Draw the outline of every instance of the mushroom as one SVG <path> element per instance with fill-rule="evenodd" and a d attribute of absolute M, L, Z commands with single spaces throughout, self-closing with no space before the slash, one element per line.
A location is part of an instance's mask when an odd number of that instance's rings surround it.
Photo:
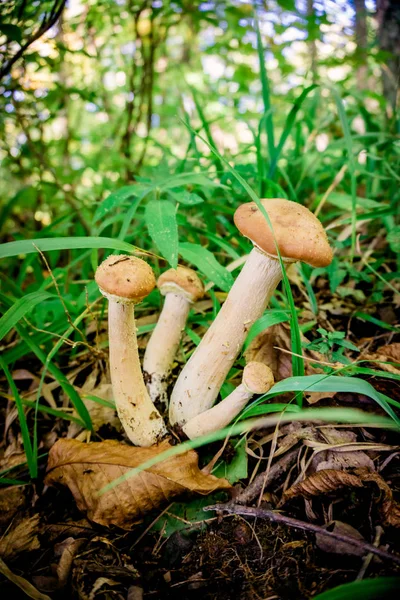
<path fill-rule="evenodd" d="M 144 447 L 156 444 L 167 432 L 163 419 L 151 401 L 144 382 L 139 359 L 134 311 L 134 306 L 145 298 L 153 289 L 156 283 L 152 268 L 140 258 L 122 255 L 118 256 L 110 255 L 97 269 L 95 279 L 102 293 L 109 301 L 108 313 L 110 366 L 113 394 L 120 420 L 128 437 L 133 444 Z"/>
<path fill-rule="evenodd" d="M 176 269 L 170 269 L 162 274 L 157 281 L 157 285 L 165 300 L 163 308 L 156 326 L 148 343 L 144 357 L 143 366 L 144 376 L 149 394 L 153 402 L 162 402 L 166 407 L 168 402 L 167 393 L 168 379 L 187 319 L 191 305 L 202 297 L 204 293 L 204 287 L 196 272 L 187 267 L 180 266 Z"/>
<path fill-rule="evenodd" d="M 315 267 L 321 267 L 329 265 L 332 259 L 332 251 L 321 223 L 307 208 L 297 203 L 282 199 L 263 199 L 262 204 L 267 211 L 273 230 L 254 201 L 244 204 L 235 211 L 234 221 L 240 232 L 251 240 L 254 246 L 242 270 L 231 289 L 223 306 L 178 378 L 170 400 L 170 423 L 183 425 L 199 414 L 211 408 L 227 375 L 242 347 L 249 329 L 256 320 L 261 317 L 270 299 L 282 277 L 281 267 L 277 254 L 278 246 L 283 262 L 303 261 Z"/>
<path fill-rule="evenodd" d="M 228 425 L 240 412 L 255 394 L 265 394 L 274 385 L 274 378 L 271 369 L 266 365 L 262 363 L 253 361 L 248 363 L 243 370 L 242 382 L 236 389 L 217 405 L 196 416 L 183 426 L 184 433 L 191 439 L 214 432 Z"/>

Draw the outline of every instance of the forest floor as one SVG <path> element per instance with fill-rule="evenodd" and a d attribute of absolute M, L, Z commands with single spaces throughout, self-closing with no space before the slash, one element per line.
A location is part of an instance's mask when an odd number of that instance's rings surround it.
<path fill-rule="evenodd" d="M 398 536 L 400 521 L 400 454 L 395 433 L 382 428 L 293 423 L 281 425 L 273 436 L 270 429 L 253 432 L 247 445 L 247 476 L 235 482 L 230 492 L 220 491 L 200 499 L 186 494 L 175 502 L 152 511 L 127 531 L 114 527 L 107 528 L 85 518 L 67 488 L 47 486 L 45 482 L 46 458 L 40 462 L 40 469 L 35 485 L 16 485 L 0 489 L 0 499 L 2 598 L 107 599 L 174 598 L 185 599 L 306 599 L 346 582 L 368 577 L 400 575 L 400 544 Z M 372 323 L 364 323 L 361 331 L 356 329 L 358 321 L 343 316 L 343 311 L 330 325 L 347 331 L 350 338 L 358 338 L 363 354 L 395 359 L 400 347 L 399 338 L 392 332 L 385 334 Z M 335 439 L 338 444 L 351 442 L 347 452 L 322 451 L 317 454 L 319 463 L 324 460 L 324 473 L 334 473 L 332 481 L 309 479 L 314 489 L 294 485 L 316 457 L 309 450 L 319 444 L 332 444 Z M 352 546 L 333 538 L 298 529 L 287 523 L 274 523 L 258 511 L 278 509 L 282 515 L 297 519 L 306 524 L 330 524 L 327 529 L 346 536 L 355 536 L 361 544 Z M 275 442 L 282 452 L 272 459 L 272 467 L 281 459 L 282 467 L 276 477 L 250 495 L 245 503 L 256 515 L 241 514 L 237 500 L 256 476 L 264 477 L 270 450 Z M 40 450 L 44 455 L 57 440 L 74 436 L 78 431 L 61 419 L 39 418 Z M 10 411 L 3 416 L 10 421 L 2 455 L 2 467 L 13 467 L 14 478 L 24 469 L 15 468 L 24 458 Z M 318 406 L 351 406 L 379 414 L 379 407 L 365 395 L 338 393 L 318 397 Z M 228 441 L 221 455 L 222 441 L 199 449 L 200 466 L 204 467 L 216 454 L 226 470 L 235 458 L 234 442 Z M 400 402 L 400 386 L 397 380 L 366 376 L 379 391 Z M 116 439 L 123 442 L 123 437 L 108 418 L 98 430 L 92 440 Z M 86 354 L 76 379 L 73 384 L 81 389 L 93 367 L 89 368 Z M 233 503 L 232 512 L 216 511 L 203 512 L 203 507 L 217 503 Z M 41 367 L 33 361 L 19 366 L 19 378 Z M 280 357 L 275 366 L 282 375 L 287 365 L 286 354 L 277 350 Z M 372 544 L 380 551 L 393 555 L 393 559 L 370 553 L 364 544 Z M 284 330 L 281 325 L 274 329 L 275 337 L 282 347 Z M 353 481 L 341 480 L 340 475 L 344 464 Z M 381 304 L 376 310 L 377 317 L 390 309 Z M 374 473 L 373 477 L 365 477 L 366 468 Z M 285 465 L 284 460 L 290 453 L 293 459 Z M 152 320 L 149 315 L 141 315 L 142 319 Z"/>

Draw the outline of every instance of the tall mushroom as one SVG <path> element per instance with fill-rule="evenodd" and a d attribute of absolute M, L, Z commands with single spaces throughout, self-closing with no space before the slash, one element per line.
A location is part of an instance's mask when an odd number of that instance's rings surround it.
<path fill-rule="evenodd" d="M 157 281 L 157 285 L 165 300 L 163 308 L 156 326 L 148 343 L 144 357 L 143 368 L 147 389 L 153 402 L 160 402 L 167 406 L 168 402 L 167 393 L 168 379 L 187 319 L 191 305 L 202 297 L 204 293 L 204 287 L 196 272 L 187 267 L 179 266 L 176 270 L 170 269 L 162 274 Z"/>
<path fill-rule="evenodd" d="M 282 277 L 281 267 L 277 255 L 276 244 L 284 262 L 302 261 L 316 267 L 328 266 L 332 259 L 332 251 L 321 223 L 307 208 L 297 203 L 282 199 L 266 199 L 261 201 L 272 224 L 272 231 L 263 214 L 253 201 L 239 206 L 234 217 L 235 223 L 241 233 L 252 241 L 254 246 L 242 270 L 231 289 L 225 302 L 217 316 L 181 373 L 174 388 L 170 403 L 170 424 L 184 424 L 212 406 L 227 375 L 242 347 L 250 327 L 263 313 L 274 291 Z"/>
<path fill-rule="evenodd" d="M 265 394 L 274 385 L 274 378 L 271 369 L 266 365 L 262 363 L 253 361 L 247 364 L 243 370 L 242 383 L 230 394 L 218 404 L 204 412 L 196 416 L 183 426 L 184 433 L 191 439 L 193 439 L 221 429 L 229 424 L 241 411 L 255 394 Z"/>
<path fill-rule="evenodd" d="M 133 444 L 144 447 L 156 444 L 167 432 L 163 419 L 151 401 L 144 383 L 139 360 L 134 311 L 134 306 L 145 298 L 155 287 L 155 278 L 151 267 L 141 259 L 123 255 L 117 256 L 111 255 L 97 269 L 95 279 L 102 293 L 109 301 L 108 313 L 110 366 L 113 394 L 120 420 L 128 437 Z"/>

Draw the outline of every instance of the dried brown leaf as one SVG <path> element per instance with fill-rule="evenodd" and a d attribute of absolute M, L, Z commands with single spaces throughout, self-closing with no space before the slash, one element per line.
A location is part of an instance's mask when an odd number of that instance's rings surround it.
<path fill-rule="evenodd" d="M 4 536 L 0 540 L 0 554 L 4 560 L 12 560 L 21 553 L 39 549 L 40 545 L 38 537 L 40 520 L 39 515 L 32 516 L 34 517 L 24 519 L 14 527 Z"/>
<path fill-rule="evenodd" d="M 137 448 L 109 440 L 99 443 L 86 444 L 70 439 L 60 439 L 50 451 L 46 483 L 50 485 L 59 484 L 66 485 L 72 493 L 80 510 L 87 514 L 88 519 L 105 526 L 114 525 L 127 529 L 150 511 L 169 501 L 174 497 L 188 491 L 206 495 L 218 489 L 229 489 L 230 485 L 226 480 L 202 473 L 199 469 L 197 454 L 193 451 L 170 458 L 132 477 L 106 493 L 99 495 L 99 490 L 121 476 L 171 447 L 168 442 L 148 448 Z"/>
<path fill-rule="evenodd" d="M 380 498 L 377 499 L 378 509 L 380 513 L 383 524 L 390 525 L 394 527 L 400 527 L 400 506 L 393 498 L 393 493 L 389 486 L 379 474 L 364 467 L 355 469 L 352 473 L 330 469 L 316 472 L 287 490 L 284 495 L 285 500 L 301 495 L 307 498 L 323 494 L 331 493 L 342 487 L 363 487 L 365 483 L 375 483 L 378 487 L 381 493 Z"/>
<path fill-rule="evenodd" d="M 19 510 L 23 508 L 27 503 L 26 492 L 26 486 L 12 486 L 10 487 L 0 489 L 0 525 L 8 525 Z"/>
<path fill-rule="evenodd" d="M 380 347 L 375 353 L 363 354 L 360 358 L 367 360 L 376 361 L 383 361 L 379 363 L 379 368 L 388 372 L 395 374 L 400 374 L 400 343 L 395 343 Z M 398 365 L 385 364 L 385 362 L 391 362 L 398 363 Z"/>
<path fill-rule="evenodd" d="M 292 498 L 300 495 L 309 498 L 319 495 L 333 492 L 342 487 L 363 487 L 362 482 L 358 476 L 344 471 L 331 470 L 319 471 L 311 475 L 302 481 L 292 486 L 286 491 L 284 495 L 286 499 Z"/>

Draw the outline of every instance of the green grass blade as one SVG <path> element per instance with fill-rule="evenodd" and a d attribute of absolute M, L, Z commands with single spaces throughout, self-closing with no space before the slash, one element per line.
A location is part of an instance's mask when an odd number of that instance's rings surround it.
<path fill-rule="evenodd" d="M 0 258 L 10 257 L 35 253 L 39 250 L 44 251 L 95 248 L 118 250 L 128 253 L 136 253 L 138 249 L 134 246 L 121 240 L 105 237 L 92 237 L 69 237 L 47 238 L 10 242 L 0 245 Z"/>
<path fill-rule="evenodd" d="M 272 164 L 274 158 L 275 152 L 274 130 L 273 117 L 271 108 L 270 89 L 268 77 L 265 64 L 264 52 L 258 20 L 255 18 L 255 26 L 257 41 L 257 47 L 259 62 L 261 86 L 262 86 L 262 95 L 264 107 L 266 132 L 268 148 L 270 160 Z"/>
<path fill-rule="evenodd" d="M 261 333 L 265 330 L 272 326 L 289 320 L 289 313 L 284 311 L 278 310 L 269 310 L 259 319 L 252 325 L 248 333 L 244 346 L 244 350 L 246 350 L 253 340 Z"/>
<path fill-rule="evenodd" d="M 13 304 L 0 319 L 0 339 L 1 341 L 4 337 L 15 325 L 21 319 L 38 304 L 49 298 L 58 298 L 57 296 L 43 291 L 37 291 L 26 295 Z"/>
<path fill-rule="evenodd" d="M 272 158 L 268 174 L 268 177 L 271 178 L 274 176 L 277 165 L 279 159 L 285 144 L 289 136 L 295 121 L 297 115 L 303 103 L 307 97 L 309 93 L 319 86 L 317 84 L 313 84 L 305 89 L 303 91 L 295 102 L 287 117 L 284 128 L 277 146 L 274 152 L 273 158 Z"/>
<path fill-rule="evenodd" d="M 296 391 L 325 392 L 331 393 L 336 392 L 343 392 L 359 394 L 363 394 L 370 397 L 380 405 L 400 428 L 400 419 L 386 401 L 382 394 L 378 393 L 370 383 L 359 378 L 354 377 L 318 374 L 300 377 L 291 377 L 281 381 L 274 385 L 268 393 L 261 398 L 265 399 L 270 398 L 283 393 Z"/>
<path fill-rule="evenodd" d="M 26 455 L 30 476 L 33 478 L 37 478 L 37 462 L 35 458 L 35 454 L 32 447 L 28 426 L 23 407 L 23 403 L 11 374 L 7 366 L 0 356 L 0 365 L 6 377 L 9 386 L 13 395 L 17 409 L 21 432 L 24 450 Z"/>

